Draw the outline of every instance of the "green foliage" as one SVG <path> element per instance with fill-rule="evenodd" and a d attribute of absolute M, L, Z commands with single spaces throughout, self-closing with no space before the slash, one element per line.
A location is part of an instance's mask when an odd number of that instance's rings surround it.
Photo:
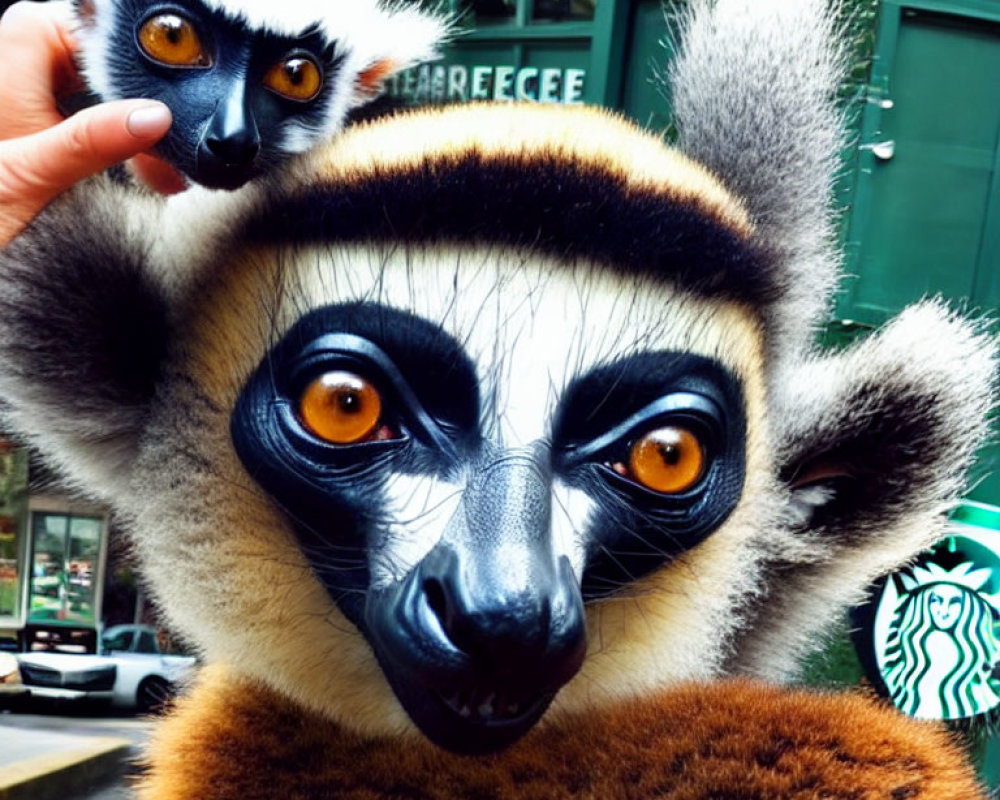
<path fill-rule="evenodd" d="M 803 664 L 802 677 L 805 684 L 821 687 L 835 687 L 842 688 L 860 685 L 864 678 L 864 672 L 849 634 L 850 624 L 845 616 L 835 629 L 829 634 L 824 648 L 811 654 Z"/>
<path fill-rule="evenodd" d="M 17 596 L 17 581 L 12 579 L 0 578 L 0 615 L 8 615 L 13 613 L 15 607 Z"/>
<path fill-rule="evenodd" d="M 841 97 L 846 104 L 851 105 L 863 96 L 870 74 L 875 50 L 879 5 L 878 0 L 843 0 L 839 9 L 839 20 L 848 39 L 849 57 L 849 70 L 844 84 L 841 89 Z"/>

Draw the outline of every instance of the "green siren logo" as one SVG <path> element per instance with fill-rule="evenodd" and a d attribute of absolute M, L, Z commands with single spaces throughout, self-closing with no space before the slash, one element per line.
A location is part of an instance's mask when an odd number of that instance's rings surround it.
<path fill-rule="evenodd" d="M 952 534 L 911 565 L 881 581 L 866 615 L 863 608 L 861 637 L 872 647 L 868 654 L 861 653 L 871 676 L 899 709 L 917 718 L 963 720 L 996 713 L 1000 707 L 1000 540 L 998 532 L 958 525 Z"/>

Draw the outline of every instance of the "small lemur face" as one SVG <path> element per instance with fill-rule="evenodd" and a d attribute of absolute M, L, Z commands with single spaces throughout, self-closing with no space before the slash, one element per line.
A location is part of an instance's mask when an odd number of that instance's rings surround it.
<path fill-rule="evenodd" d="M 340 80 L 344 57 L 336 42 L 328 41 L 316 26 L 295 36 L 251 29 L 246 20 L 205 6 L 195 0 L 165 3 L 154 0 L 134 0 L 116 5 L 113 33 L 105 45 L 117 97 L 159 99 L 173 110 L 174 126 L 157 147 L 158 153 L 195 182 L 211 188 L 235 189 L 283 158 L 308 147 L 328 126 L 329 107 Z"/>
<path fill-rule="evenodd" d="M 447 22 L 414 6 L 385 7 L 372 0 L 322 6 L 308 0 L 288 0 L 280 5 L 253 0 L 74 0 L 80 29 L 82 70 L 91 89 L 102 99 L 151 98 L 164 102 L 173 112 L 174 124 L 156 152 L 192 181 L 210 188 L 233 189 L 341 130 L 350 110 L 378 95 L 384 77 L 418 60 L 432 58 Z"/>

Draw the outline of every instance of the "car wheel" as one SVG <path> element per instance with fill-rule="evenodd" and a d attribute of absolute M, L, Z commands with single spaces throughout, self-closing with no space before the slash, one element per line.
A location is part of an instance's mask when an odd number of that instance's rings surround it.
<path fill-rule="evenodd" d="M 137 688 L 136 707 L 140 713 L 149 713 L 162 709 L 175 694 L 174 686 L 168 681 L 158 676 L 151 676 L 144 679 Z"/>

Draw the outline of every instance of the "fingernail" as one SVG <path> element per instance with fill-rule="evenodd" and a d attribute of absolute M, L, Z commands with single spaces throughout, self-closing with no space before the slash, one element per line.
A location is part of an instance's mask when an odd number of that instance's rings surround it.
<path fill-rule="evenodd" d="M 161 104 L 153 104 L 136 109 L 127 118 L 127 129 L 133 137 L 146 139 L 163 135 L 170 126 L 172 119 L 169 109 Z"/>

